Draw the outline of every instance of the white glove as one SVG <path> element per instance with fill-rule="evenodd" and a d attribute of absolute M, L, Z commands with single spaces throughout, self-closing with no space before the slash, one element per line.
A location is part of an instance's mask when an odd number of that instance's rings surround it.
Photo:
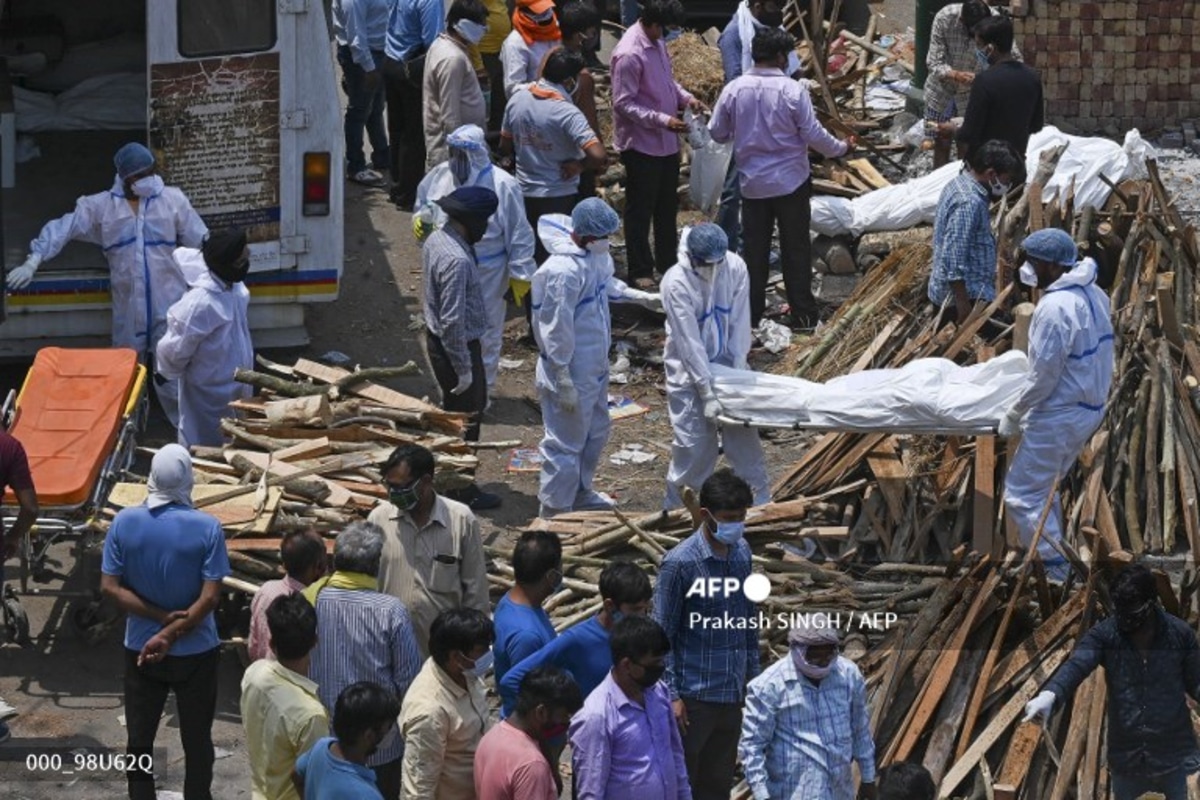
<path fill-rule="evenodd" d="M 577 390 L 568 372 L 562 372 L 557 377 L 557 386 L 556 401 L 561 410 L 567 413 L 571 413 L 575 412 L 578 406 L 579 399 Z"/>
<path fill-rule="evenodd" d="M 451 394 L 456 396 L 461 395 L 470 389 L 473 384 L 473 376 L 469 373 L 467 376 L 459 378 L 458 384 L 451 390 Z"/>
<path fill-rule="evenodd" d="M 1025 705 L 1025 716 L 1022 721 L 1028 722 L 1042 716 L 1043 724 L 1048 720 L 1054 706 L 1056 700 L 1056 696 L 1052 691 L 1044 690 Z"/>
<path fill-rule="evenodd" d="M 30 284 L 42 260 L 41 256 L 32 253 L 23 264 L 9 272 L 7 276 L 7 285 L 9 289 L 19 290 L 24 288 Z"/>
<path fill-rule="evenodd" d="M 723 407 L 710 386 L 705 386 L 701 393 L 701 397 L 703 404 L 703 415 L 706 420 L 714 423 L 723 411 Z"/>
<path fill-rule="evenodd" d="M 1020 435 L 1022 414 L 1015 409 L 1011 409 L 1005 416 L 999 424 L 997 431 L 999 436 L 1009 438 Z"/>

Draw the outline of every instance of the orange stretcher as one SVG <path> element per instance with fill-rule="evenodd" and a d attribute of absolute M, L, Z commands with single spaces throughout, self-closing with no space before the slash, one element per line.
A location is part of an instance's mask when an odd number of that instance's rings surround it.
<path fill-rule="evenodd" d="M 143 427 L 147 410 L 146 371 L 133 349 L 70 349 L 51 347 L 39 351 L 18 394 L 11 393 L 0 411 L 10 432 L 25 448 L 40 509 L 36 524 L 20 546 L 20 594 L 90 597 L 94 603 L 74 616 L 79 627 L 87 629 L 88 615 L 96 612 L 98 594 L 30 588 L 30 581 L 41 582 L 52 576 L 47 566 L 49 547 L 66 539 L 75 539 L 77 559 L 101 537 L 97 533 L 96 518 L 116 482 L 130 467 L 134 458 L 136 432 Z M 16 594 L 9 584 L 3 594 L 5 632 L 10 640 L 28 641 L 28 624 L 21 625 Z M 13 525 L 18 507 L 11 489 L 3 497 L 4 525 Z"/>

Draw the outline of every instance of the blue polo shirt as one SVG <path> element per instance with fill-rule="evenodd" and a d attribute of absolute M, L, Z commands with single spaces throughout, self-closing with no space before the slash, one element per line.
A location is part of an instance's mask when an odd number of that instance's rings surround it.
<path fill-rule="evenodd" d="M 608 631 L 600 624 L 598 616 L 569 628 L 548 644 L 510 669 L 497 684 L 503 703 L 502 716 L 507 717 L 515 706 L 521 680 L 530 671 L 541 666 L 554 666 L 571 674 L 585 697 L 602 682 L 612 668 L 612 661 Z"/>
<path fill-rule="evenodd" d="M 198 599 L 204 582 L 221 580 L 230 574 L 224 534 L 219 521 L 210 514 L 181 505 L 169 504 L 152 510 L 144 505 L 122 509 L 115 517 L 104 544 L 101 570 L 104 574 L 120 578 L 122 584 L 150 604 L 167 611 L 184 611 Z M 211 612 L 201 623 L 171 645 L 169 656 L 183 656 L 199 654 L 216 648 L 219 643 L 214 617 Z M 131 614 L 127 616 L 125 648 L 138 652 L 162 627 L 158 622 Z"/>
<path fill-rule="evenodd" d="M 297 759 L 295 768 L 304 783 L 304 800 L 384 800 L 376 785 L 374 772 L 370 768 L 333 756 L 330 746 L 337 740 L 331 736 L 319 740 L 312 748 Z"/>
<path fill-rule="evenodd" d="M 495 677 L 498 684 L 512 667 L 534 653 L 557 636 L 548 614 L 541 608 L 534 608 L 513 602 L 506 593 L 497 604 L 493 618 L 495 632 L 494 661 Z"/>

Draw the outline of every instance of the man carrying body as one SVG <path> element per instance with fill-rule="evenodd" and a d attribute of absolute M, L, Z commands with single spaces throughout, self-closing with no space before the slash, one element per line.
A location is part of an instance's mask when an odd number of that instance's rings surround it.
<path fill-rule="evenodd" d="M 114 161 L 118 173 L 110 190 L 79 198 L 73 211 L 47 224 L 30 244 L 30 254 L 24 263 L 7 274 L 7 287 L 13 291 L 28 287 L 41 263 L 57 256 L 72 239 L 99 244 L 109 265 L 113 316 L 112 346 L 135 349 L 141 361 L 148 364 L 167 329 L 167 312 L 188 290 L 187 278 L 171 256 L 176 246 L 199 248 L 209 231 L 181 190 L 164 185 L 152 153 L 140 143 L 128 143 L 117 152 Z M 179 425 L 178 384 L 173 379 L 155 385 L 155 393 L 172 427 Z"/>
<path fill-rule="evenodd" d="M 710 363 L 745 370 L 751 342 L 748 272 L 742 259 L 727 249 L 728 241 L 723 230 L 713 223 L 703 223 L 686 231 L 677 264 L 666 273 L 661 284 L 667 336 L 664 354 L 669 412 L 674 437 L 664 503 L 667 510 L 681 506 L 681 488 L 698 489 L 713 472 L 719 457 L 717 419 L 722 409 L 714 391 Z M 723 452 L 736 473 L 744 477 L 754 489 L 756 506 L 770 501 L 770 487 L 757 430 L 729 425 L 722 431 Z"/>
<path fill-rule="evenodd" d="M 965 321 L 977 303 L 990 303 L 996 296 L 996 246 L 990 223 L 990 201 L 1006 194 L 1014 183 L 1024 182 L 1024 162 L 1018 153 L 1004 141 L 990 141 L 975 150 L 964 165 L 962 172 L 947 184 L 940 195 L 934 222 L 934 252 L 927 297 L 938 308 L 951 304 L 958 325 Z"/>
<path fill-rule="evenodd" d="M 1001 423 L 998 432 L 1003 436 L 1023 435 L 1009 468 L 1004 495 L 1005 507 L 1016 524 L 1022 545 L 1029 548 L 1048 500 L 1053 496 L 1051 511 L 1046 517 L 1037 549 L 1051 576 L 1062 580 L 1070 567 L 1056 546 L 1062 540 L 1062 522 L 1056 483 L 1062 480 L 1102 421 L 1114 370 L 1114 338 L 1108 296 L 1096 285 L 1097 265 L 1090 257 L 1077 263 L 1077 249 L 1071 237 L 1062 230 L 1051 228 L 1033 232 L 1021 245 L 1028 261 L 1020 269 L 1020 282 L 1044 290 L 1030 323 L 1028 353 L 1030 370 L 1020 395 Z"/>

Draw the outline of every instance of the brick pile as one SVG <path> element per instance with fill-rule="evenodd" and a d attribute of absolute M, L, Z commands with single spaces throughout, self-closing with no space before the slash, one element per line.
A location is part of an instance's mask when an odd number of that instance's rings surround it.
<path fill-rule="evenodd" d="M 1041 72 L 1046 98 L 1048 120 L 1056 124 L 1067 124 L 1087 134 L 1115 126 L 1122 131 L 1134 127 L 1150 132 L 1200 116 L 1200 81 L 1193 83 L 1193 72 L 1200 76 L 1200 4 L 1189 0 L 1034 0 L 1029 16 L 1014 19 L 1017 42 L 1029 63 Z"/>

